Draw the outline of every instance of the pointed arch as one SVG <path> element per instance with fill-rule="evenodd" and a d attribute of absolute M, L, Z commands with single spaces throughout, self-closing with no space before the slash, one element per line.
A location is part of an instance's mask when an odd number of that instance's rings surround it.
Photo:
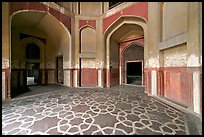
<path fill-rule="evenodd" d="M 141 26 L 144 32 L 144 55 L 145 53 L 145 49 L 147 48 L 145 48 L 147 44 L 147 25 L 146 21 L 142 18 L 141 17 L 129 16 L 123 16 L 121 17 L 117 20 L 106 30 L 104 35 L 105 39 L 106 55 L 105 53 L 106 63 L 106 83 L 107 81 L 106 86 L 109 87 L 110 87 L 110 39 L 113 33 L 123 25 L 126 24 L 133 24 Z M 144 59 L 145 61 L 145 56 Z"/>

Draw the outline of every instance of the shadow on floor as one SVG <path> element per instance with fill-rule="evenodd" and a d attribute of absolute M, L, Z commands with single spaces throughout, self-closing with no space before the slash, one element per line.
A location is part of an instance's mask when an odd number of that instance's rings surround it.
<path fill-rule="evenodd" d="M 16 98 L 29 96 L 31 95 L 35 95 L 43 93 L 45 93 L 58 90 L 70 88 L 59 84 L 49 84 L 47 85 L 31 85 L 26 87 L 22 87 L 17 89 L 12 89 L 11 92 L 11 97 L 12 99 Z"/>

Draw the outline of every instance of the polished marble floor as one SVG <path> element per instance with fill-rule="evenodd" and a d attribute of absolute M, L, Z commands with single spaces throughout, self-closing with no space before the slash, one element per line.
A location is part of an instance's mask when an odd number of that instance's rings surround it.
<path fill-rule="evenodd" d="M 118 86 L 110 88 L 65 88 L 50 92 L 13 99 L 10 101 L 2 104 L 2 134 L 7 135 L 16 135 L 14 134 L 23 135 L 67 135 L 65 134 L 73 135 L 98 135 L 102 134 L 121 135 L 131 135 L 135 134 L 140 135 L 184 135 L 189 134 L 189 131 L 185 112 L 176 109 L 144 93 L 144 87 L 125 86 Z"/>

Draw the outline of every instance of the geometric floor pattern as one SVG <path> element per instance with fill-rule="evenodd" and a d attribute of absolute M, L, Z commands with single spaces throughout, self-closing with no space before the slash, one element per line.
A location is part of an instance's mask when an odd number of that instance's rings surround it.
<path fill-rule="evenodd" d="M 186 123 L 186 114 L 183 112 L 163 103 L 152 97 L 144 93 L 144 87 L 126 86 L 117 86 L 110 88 L 72 88 L 51 92 L 48 94 L 42 94 L 20 99 L 12 100 L 8 103 L 2 104 L 2 134 L 5 135 L 183 135 L 190 134 Z"/>

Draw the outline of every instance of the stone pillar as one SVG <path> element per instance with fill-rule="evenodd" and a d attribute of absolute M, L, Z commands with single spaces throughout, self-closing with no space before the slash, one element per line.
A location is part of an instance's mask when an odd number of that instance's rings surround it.
<path fill-rule="evenodd" d="M 187 51 L 188 49 L 187 66 L 190 67 L 199 67 L 200 65 L 200 52 L 201 48 L 199 39 L 200 29 L 201 29 L 199 23 L 200 23 L 199 18 L 199 6 L 198 2 L 190 2 L 189 4 L 188 27 L 188 42 Z"/>
<path fill-rule="evenodd" d="M 122 85 L 122 67 L 120 63 L 119 70 L 119 85 Z"/>
<path fill-rule="evenodd" d="M 99 69 L 98 72 L 98 87 L 102 87 L 102 70 Z"/>
<path fill-rule="evenodd" d="M 157 96 L 157 72 L 154 70 L 152 70 L 151 73 L 151 92 L 153 96 Z"/>
<path fill-rule="evenodd" d="M 9 99 L 10 97 L 10 79 L 11 73 L 10 58 L 11 54 L 10 49 L 11 51 L 10 40 L 10 14 L 9 3 L 7 2 L 3 2 L 2 5 L 2 38 L 2 99 Z"/>
<path fill-rule="evenodd" d="M 96 46 L 97 44 L 96 53 L 96 60 L 99 62 L 96 64 L 96 68 L 98 68 L 98 85 L 99 87 L 103 87 L 104 85 L 104 80 L 103 80 L 105 76 L 104 76 L 105 60 L 105 48 L 104 41 L 103 26 L 103 20 L 100 18 L 96 18 L 96 39 L 97 43 Z"/>
<path fill-rule="evenodd" d="M 64 85 L 70 87 L 71 83 L 70 85 L 70 70 L 64 70 Z"/>
<path fill-rule="evenodd" d="M 73 82 L 74 87 L 78 87 L 78 70 L 74 70 L 74 75 L 73 80 L 74 84 Z"/>
<path fill-rule="evenodd" d="M 158 89 L 157 86 L 158 81 L 157 74 L 157 70 L 160 66 L 160 57 L 158 48 L 160 39 L 160 16 L 159 12 L 160 10 L 159 3 L 155 2 L 151 3 L 152 2 L 148 3 L 148 17 L 147 28 L 148 26 L 147 32 L 148 30 L 147 37 L 145 37 L 145 39 L 148 39 L 147 44 L 143 47 L 145 47 L 145 54 L 144 52 L 145 65 L 144 65 L 146 69 L 151 70 L 150 73 L 147 72 L 151 78 L 147 80 L 146 80 L 145 84 L 150 84 L 146 86 L 146 91 L 149 86 L 151 90 L 151 95 L 157 96 Z M 146 78 L 148 78 L 148 75 L 146 75 Z"/>
<path fill-rule="evenodd" d="M 194 112 L 198 113 L 199 114 L 201 113 L 201 109 L 200 105 L 202 104 L 201 97 L 200 99 L 201 92 L 200 83 L 201 85 L 200 80 L 200 73 L 199 71 L 195 71 L 193 74 L 193 100 Z"/>
<path fill-rule="evenodd" d="M 6 95 L 5 90 L 6 92 L 5 85 L 6 87 L 5 80 L 6 80 L 5 77 L 5 72 L 2 72 L 2 100 L 5 100 L 6 99 Z"/>
<path fill-rule="evenodd" d="M 111 66 L 110 62 L 111 64 L 110 59 L 110 35 L 108 35 L 106 39 L 106 87 L 110 87 L 110 71 L 111 67 L 110 64 Z"/>
<path fill-rule="evenodd" d="M 106 69 L 106 87 L 110 87 L 110 69 Z"/>
<path fill-rule="evenodd" d="M 202 45 L 202 40 L 200 40 L 200 31 L 202 31 L 202 28 L 200 24 L 202 19 L 201 20 L 200 14 L 202 13 L 200 10 L 201 7 L 200 6 L 201 3 L 197 2 L 191 2 L 189 3 L 188 22 L 188 44 L 187 48 L 188 52 L 187 61 L 187 67 L 190 68 L 195 68 L 195 70 L 193 70 L 193 80 L 192 78 L 193 88 L 192 94 L 193 102 L 193 111 L 198 114 L 202 114 L 201 106 L 202 106 L 201 98 L 202 94 L 201 87 L 201 83 L 200 78 L 201 72 L 199 68 L 202 67 L 202 60 L 200 60 L 200 56 L 202 56 L 202 51 L 201 53 Z"/>

